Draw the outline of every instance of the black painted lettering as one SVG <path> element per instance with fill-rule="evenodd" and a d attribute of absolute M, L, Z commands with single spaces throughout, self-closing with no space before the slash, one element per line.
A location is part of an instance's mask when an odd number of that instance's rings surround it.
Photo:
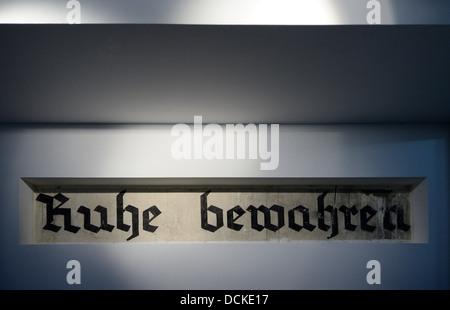
<path fill-rule="evenodd" d="M 313 231 L 314 230 L 316 226 L 309 223 L 309 209 L 301 205 L 300 205 L 295 208 L 291 209 L 288 213 L 288 217 L 289 227 L 295 231 L 299 231 L 303 228 L 304 228 L 309 231 Z M 295 220 L 295 211 L 299 212 L 302 214 L 303 218 L 303 226 L 296 223 Z"/>
<path fill-rule="evenodd" d="M 77 211 L 79 213 L 83 214 L 84 216 L 84 224 L 83 228 L 89 231 L 96 233 L 100 230 L 100 227 L 96 226 L 91 224 L 91 214 L 90 209 L 89 209 L 84 206 L 80 206 Z"/>
<path fill-rule="evenodd" d="M 375 230 L 376 226 L 370 225 L 368 223 L 374 216 L 378 212 L 368 205 L 367 205 L 360 210 L 360 215 L 361 229 L 367 231 L 371 232 Z"/>
<path fill-rule="evenodd" d="M 109 224 L 108 225 L 107 214 L 107 209 L 104 207 L 99 205 L 93 210 L 100 213 L 100 229 L 110 232 L 114 229 L 114 226 Z"/>
<path fill-rule="evenodd" d="M 64 230 L 74 233 L 78 232 L 80 228 L 71 224 L 71 210 L 67 208 L 61 208 L 61 206 L 65 204 L 69 199 L 65 196 L 59 193 L 54 196 L 54 197 L 43 194 L 39 194 L 36 199 L 37 201 L 42 202 L 46 204 L 46 223 L 42 229 L 49 230 L 55 232 L 59 231 L 61 227 L 54 224 L 52 224 L 55 215 L 63 215 L 64 219 Z M 54 201 L 55 199 L 61 203 L 56 206 L 57 207 L 53 207 Z"/>
<path fill-rule="evenodd" d="M 252 205 L 250 205 L 247 209 L 247 211 L 250 211 L 251 215 L 251 228 L 258 231 L 262 231 L 264 228 L 264 226 L 259 224 L 258 221 L 258 210 L 262 207 L 258 208 L 257 208 Z"/>
<path fill-rule="evenodd" d="M 217 207 L 212 205 L 208 207 L 207 202 L 207 196 L 209 195 L 210 191 L 208 191 L 201 195 L 201 226 L 202 228 L 211 232 L 214 232 L 223 226 L 223 210 Z M 216 216 L 216 225 L 209 224 L 208 221 L 208 211 L 214 213 Z"/>
<path fill-rule="evenodd" d="M 358 197 L 343 197 L 348 204 L 342 203 L 337 209 L 336 196 L 341 194 L 335 190 L 335 203 L 327 206 L 325 199 L 330 202 L 329 190 L 309 197 L 317 199 L 317 209 L 309 209 L 300 204 L 287 210 L 288 222 L 288 227 L 298 233 L 304 228 L 311 233 L 317 227 L 326 233 L 318 232 L 313 236 L 328 235 L 327 239 L 333 238 L 339 234 L 339 228 L 349 231 L 342 236 L 343 239 L 353 239 L 352 232 L 357 240 L 361 231 L 372 233 L 377 230 L 375 238 L 409 238 L 409 234 L 398 234 L 382 233 L 381 230 L 389 231 L 400 230 L 407 232 L 411 229 L 407 217 L 410 212 L 408 203 L 402 194 L 394 199 L 399 204 L 391 206 L 384 206 L 379 204 L 378 200 L 365 199 L 354 205 L 349 202 Z M 46 205 L 39 207 L 47 214 L 39 219 L 38 223 L 44 220 L 43 229 L 57 233 L 63 229 L 72 233 L 76 233 L 81 229 L 73 224 L 83 222 L 82 226 L 86 231 L 96 234 L 101 230 L 112 232 L 116 226 L 118 230 L 111 239 L 115 241 L 119 235 L 124 235 L 127 242 L 139 236 L 140 222 L 140 215 L 142 211 L 142 229 L 147 232 L 154 233 L 158 228 L 156 218 L 161 215 L 161 211 L 155 204 L 146 209 L 124 204 L 124 198 L 127 191 L 123 190 L 115 196 L 117 205 L 112 204 L 105 207 L 98 204 L 93 211 L 84 205 L 76 206 L 76 201 L 83 201 L 82 197 L 69 202 L 69 198 L 60 193 L 55 195 L 37 194 L 36 201 Z M 223 209 L 213 205 L 208 205 L 208 195 L 212 192 L 208 190 L 200 196 L 201 229 L 214 233 L 224 225 L 224 211 L 226 211 L 227 228 L 239 232 L 246 225 L 250 225 L 252 229 L 260 232 L 266 229 L 273 232 L 282 231 L 276 236 L 281 238 L 286 237 L 301 240 L 303 233 L 296 237 L 294 232 L 286 233 L 282 229 L 285 225 L 285 207 L 275 204 L 269 208 L 264 205 L 257 207 L 250 204 L 247 208 L 237 205 L 233 207 L 225 205 Z M 113 212 L 117 221 L 115 226 L 108 223 L 108 212 Z M 248 210 L 250 218 L 241 219 Z M 361 208 L 359 203 L 366 201 L 365 206 Z M 372 239 L 365 233 L 362 238 Z M 72 208 L 74 212 L 75 219 L 71 216 Z M 366 191 L 360 195 L 370 195 Z M 375 209 L 367 204 L 376 205 Z M 168 218 L 169 223 L 176 223 Z M 92 215 L 92 211 L 100 213 Z M 100 194 L 98 198 L 105 199 Z M 247 199 L 244 192 L 243 199 Z M 279 199 L 278 201 L 291 201 Z M 404 204 L 404 210 L 400 204 Z M 62 236 L 62 240 L 67 237 Z"/>
<path fill-rule="evenodd" d="M 332 234 L 326 238 L 328 239 L 332 238 L 338 234 L 338 222 L 337 209 L 329 204 L 327 207 L 324 207 L 324 199 L 326 195 L 328 192 L 326 191 L 317 198 L 318 202 L 318 228 L 324 231 L 328 231 L 330 227 L 330 225 L 325 224 L 325 212 L 329 212 L 330 214 L 331 220 L 330 218 L 332 231 Z"/>
<path fill-rule="evenodd" d="M 268 208 L 263 205 L 257 208 L 251 205 L 246 209 L 251 212 L 251 224 L 252 228 L 258 231 L 262 231 L 265 228 L 274 232 L 280 229 L 285 224 L 284 219 L 284 207 L 278 205 L 274 205 L 270 208 Z M 264 217 L 264 226 L 258 223 L 258 211 L 263 213 Z M 277 216 L 277 224 L 272 224 L 271 217 L 271 211 L 276 212 Z"/>
<path fill-rule="evenodd" d="M 343 214 L 344 212 L 344 227 L 346 230 L 353 231 L 357 228 L 357 225 L 352 224 L 351 222 L 352 214 L 353 216 L 356 215 L 358 212 L 356 206 L 351 206 L 353 207 L 349 208 L 343 205 L 339 209 Z"/>
<path fill-rule="evenodd" d="M 154 233 L 158 227 L 158 226 L 149 225 L 151 224 L 149 223 L 155 219 L 155 218 L 161 214 L 161 212 L 155 205 L 147 209 L 143 212 L 143 229 L 150 232 Z M 149 214 L 152 214 L 152 216 L 150 219 Z"/>
<path fill-rule="evenodd" d="M 244 213 L 245 215 L 245 210 L 244 210 L 238 205 L 227 211 L 227 227 L 231 229 L 236 231 L 240 231 L 242 229 L 243 225 L 235 223 L 236 220 L 240 218 Z M 236 215 L 238 216 L 234 217 L 234 213 L 238 214 Z"/>
<path fill-rule="evenodd" d="M 274 232 L 278 230 L 284 226 L 285 225 L 284 214 L 284 207 L 277 205 L 273 205 L 268 209 L 263 211 L 265 215 L 265 228 L 270 230 Z M 274 211 L 277 215 L 277 224 L 275 225 L 271 223 L 271 211 Z"/>
<path fill-rule="evenodd" d="M 116 207 L 117 213 L 117 229 L 119 229 L 127 232 L 130 228 L 130 226 L 124 223 L 124 213 L 127 212 L 131 213 L 132 219 L 132 235 L 126 240 L 128 241 L 138 236 L 139 234 L 139 226 L 138 228 L 139 221 L 139 217 L 138 210 L 136 207 L 129 205 L 123 209 L 123 197 L 127 190 L 123 190 L 118 194 L 116 198 L 117 208 Z"/>
<path fill-rule="evenodd" d="M 397 226 L 397 228 L 403 230 L 403 231 L 407 231 L 410 229 L 410 225 L 404 223 L 404 210 L 396 205 L 394 205 L 394 206 L 386 208 L 383 219 L 383 228 L 392 231 L 396 228 L 396 225 L 392 224 L 391 217 L 391 212 L 395 213 L 397 218 L 396 222 Z"/>

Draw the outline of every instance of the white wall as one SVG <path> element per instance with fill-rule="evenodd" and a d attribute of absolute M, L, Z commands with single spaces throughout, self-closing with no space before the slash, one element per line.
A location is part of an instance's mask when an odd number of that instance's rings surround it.
<path fill-rule="evenodd" d="M 170 134 L 170 125 L 3 125 L 0 129 L 0 194 L 2 199 L 0 225 L 0 288 L 23 289 L 70 288 L 66 281 L 66 262 L 72 259 L 80 260 L 82 268 L 82 288 L 181 289 L 348 289 L 373 288 L 366 283 L 366 263 L 373 259 L 380 260 L 382 271 L 382 284 L 376 287 L 383 289 L 417 289 L 434 288 L 449 289 L 449 141 L 450 135 L 448 125 L 332 125 L 320 126 L 280 125 L 280 162 L 277 171 L 260 171 L 258 160 L 173 160 L 169 149 L 174 138 Z M 194 243 L 55 245 L 19 245 L 19 186 L 21 177 L 426 177 L 428 186 L 429 242 L 423 244 L 324 242 L 284 243 Z"/>

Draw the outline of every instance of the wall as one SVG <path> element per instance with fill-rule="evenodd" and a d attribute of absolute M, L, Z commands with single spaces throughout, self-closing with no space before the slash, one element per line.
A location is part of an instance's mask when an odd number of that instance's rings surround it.
<path fill-rule="evenodd" d="M 271 171 L 259 170 L 259 160 L 173 160 L 169 149 L 172 141 L 169 125 L 1 125 L 0 130 L 0 194 L 2 198 L 0 224 L 0 289 L 74 289 L 66 283 L 66 263 L 73 258 L 81 262 L 82 284 L 76 287 L 84 289 L 367 289 L 449 289 L 449 171 L 449 144 L 450 134 L 448 125 L 280 125 L 280 160 L 278 169 Z M 19 189 L 20 177 L 281 177 L 426 177 L 428 188 L 428 243 L 346 242 L 255 243 L 185 243 L 127 244 L 21 245 L 19 241 Z M 366 263 L 374 258 L 381 263 L 381 285 L 369 286 L 366 281 Z"/>

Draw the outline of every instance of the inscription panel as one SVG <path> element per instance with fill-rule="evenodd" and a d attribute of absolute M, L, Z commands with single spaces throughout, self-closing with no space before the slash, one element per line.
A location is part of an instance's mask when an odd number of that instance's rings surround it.
<path fill-rule="evenodd" d="M 183 190 L 155 190 L 150 187 L 144 190 L 131 188 L 114 191 L 99 191 L 91 190 L 60 192 L 33 192 L 33 243 L 140 242 L 271 241 L 322 240 L 410 240 L 412 234 L 410 192 L 405 188 L 361 189 L 354 187 L 339 188 L 330 186 L 317 188 L 310 187 L 300 188 L 263 188 L 240 189 L 235 187 L 225 188 L 187 188 Z"/>

